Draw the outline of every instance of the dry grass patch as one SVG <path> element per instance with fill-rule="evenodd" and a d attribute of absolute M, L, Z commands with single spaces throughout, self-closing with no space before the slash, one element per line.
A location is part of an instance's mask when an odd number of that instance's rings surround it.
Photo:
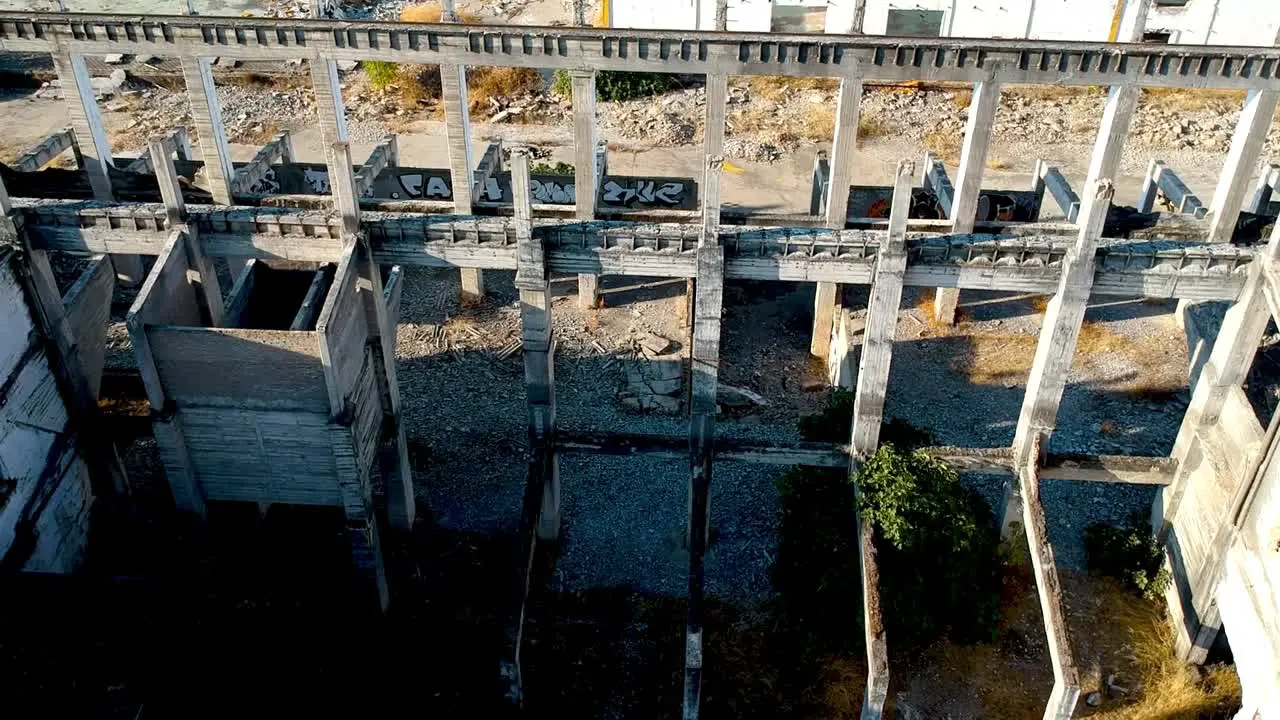
<path fill-rule="evenodd" d="M 536 92 L 542 86 L 542 79 L 537 70 L 530 68 L 506 67 L 478 67 L 468 71 L 468 98 L 472 110 L 482 112 L 494 109 L 493 104 L 500 98 L 507 99 Z"/>
<path fill-rule="evenodd" d="M 1240 107 L 1245 99 L 1245 91 L 1225 90 L 1193 90 L 1166 88 L 1144 88 L 1142 92 L 1145 104 L 1168 111 L 1179 112 L 1193 112 L 1207 110 L 1220 110 L 1223 106 Z"/>
<path fill-rule="evenodd" d="M 858 128 L 858 140 L 859 144 L 884 136 L 889 134 L 890 128 L 888 124 L 883 118 L 876 114 L 864 112 L 860 114 Z"/>
<path fill-rule="evenodd" d="M 957 165 L 960 159 L 962 144 L 962 137 L 956 133 L 933 129 L 924 135 L 923 143 L 926 150 L 933 153 L 946 164 Z"/>
<path fill-rule="evenodd" d="M 986 168 L 993 170 L 1007 170 L 1013 166 L 1012 162 L 999 155 L 991 154 L 988 158 L 986 164 Z"/>
<path fill-rule="evenodd" d="M 1099 620 L 1115 627 L 1119 632 L 1076 634 L 1087 638 L 1099 648 L 1082 648 L 1095 658 L 1105 658 L 1104 664 L 1082 662 L 1082 681 L 1094 683 L 1094 688 L 1084 686 L 1085 693 L 1095 688 L 1106 693 L 1106 673 L 1118 673 L 1116 684 L 1130 691 L 1115 702 L 1110 702 L 1087 716 L 1101 720 L 1169 720 L 1173 719 L 1226 720 L 1240 707 L 1241 685 L 1233 666 L 1215 665 L 1201 669 L 1183 664 L 1175 656 L 1172 632 L 1161 608 L 1109 583 L 1094 579 L 1096 602 L 1092 615 L 1105 614 L 1105 619 L 1084 617 L 1084 622 Z"/>
<path fill-rule="evenodd" d="M 833 107 L 828 105 L 811 104 L 806 109 L 794 128 L 794 132 L 797 136 L 817 142 L 832 142 L 835 134 L 835 111 Z"/>
<path fill-rule="evenodd" d="M 1127 337 L 1119 335 L 1100 323 L 1085 321 L 1082 325 L 1077 343 L 1076 352 L 1077 357 L 1095 357 L 1108 354 L 1124 354 L 1135 348 L 1135 343 Z"/>
<path fill-rule="evenodd" d="M 442 6 L 436 3 L 428 2 L 406 6 L 402 11 L 400 18 L 401 22 L 422 23 L 440 23 L 443 11 Z M 465 10 L 456 10 L 460 22 L 464 24 L 480 24 L 480 18 L 475 14 Z"/>
<path fill-rule="evenodd" d="M 966 376 L 973 384 L 1000 385 L 1016 384 L 1025 381 L 1033 362 L 1038 340 L 1037 336 L 1030 335 L 1006 334 L 1002 335 L 975 335 L 968 338 L 970 346 L 968 354 L 952 359 L 951 370 L 957 374 Z"/>
<path fill-rule="evenodd" d="M 782 101 L 799 92 L 813 90 L 835 91 L 839 86 L 839 81 L 831 78 L 816 78 L 761 76 L 752 76 L 746 79 L 746 85 L 753 95 L 773 101 Z"/>
<path fill-rule="evenodd" d="M 952 92 L 951 101 L 957 110 L 966 110 L 971 105 L 972 99 L 972 89 L 960 89 Z"/>
<path fill-rule="evenodd" d="M 1101 88 L 1074 86 L 1044 85 L 1014 85 L 1006 90 L 1011 95 L 1016 95 L 1029 100 L 1041 101 L 1052 100 L 1068 100 L 1100 92 Z"/>

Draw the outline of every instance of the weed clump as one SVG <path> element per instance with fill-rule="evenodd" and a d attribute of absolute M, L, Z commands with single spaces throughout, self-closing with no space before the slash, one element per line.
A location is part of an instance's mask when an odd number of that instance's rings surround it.
<path fill-rule="evenodd" d="M 1148 600 L 1155 600 L 1163 596 L 1171 582 L 1170 573 L 1163 567 L 1164 554 L 1147 520 L 1136 513 L 1130 515 L 1123 526 L 1117 527 L 1095 522 L 1086 528 L 1084 538 L 1088 563 L 1091 570 L 1100 574 L 1118 579 L 1129 588 Z"/>

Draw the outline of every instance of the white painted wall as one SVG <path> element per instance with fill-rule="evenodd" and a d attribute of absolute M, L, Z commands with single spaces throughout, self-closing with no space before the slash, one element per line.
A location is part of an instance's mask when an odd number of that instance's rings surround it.
<path fill-rule="evenodd" d="M 943 35 L 953 37 L 1029 38 L 1047 40 L 1106 41 L 1110 34 L 1117 0 L 867 0 L 862 33 L 880 35 L 885 34 L 890 9 L 943 11 Z M 1265 46 L 1275 45 L 1280 25 L 1280 3 L 1275 0 L 1190 0 L 1185 7 L 1153 7 L 1148 14 L 1148 31 L 1170 31 L 1172 43 Z M 611 0 L 612 24 L 617 27 L 684 29 L 714 29 L 714 0 Z M 827 7 L 826 32 L 841 35 L 850 31 L 856 0 L 728 0 L 729 30 L 748 32 L 769 31 L 773 5 Z"/>

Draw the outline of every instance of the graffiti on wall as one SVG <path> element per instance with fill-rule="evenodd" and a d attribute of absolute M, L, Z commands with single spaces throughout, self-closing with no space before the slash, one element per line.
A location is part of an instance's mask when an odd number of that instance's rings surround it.
<path fill-rule="evenodd" d="M 674 209 L 695 209 L 697 205 L 697 184 L 690 178 L 609 176 L 601 183 L 597 201 L 601 207 L 637 209 L 653 208 Z M 446 169 L 388 168 L 383 170 L 365 192 L 364 197 L 394 200 L 427 200 L 450 201 L 453 197 L 450 172 Z M 285 194 L 329 194 L 331 190 L 327 169 L 324 165 L 296 163 L 272 166 L 247 193 L 258 195 Z M 572 176 L 536 174 L 530 177 L 533 202 L 538 204 L 573 205 L 576 200 L 575 180 Z M 512 197 L 510 172 L 500 172 L 488 178 L 479 199 L 488 202 L 510 204 Z"/>

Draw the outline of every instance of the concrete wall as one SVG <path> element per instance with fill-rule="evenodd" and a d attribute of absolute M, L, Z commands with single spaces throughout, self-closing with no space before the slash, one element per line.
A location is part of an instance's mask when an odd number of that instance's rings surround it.
<path fill-rule="evenodd" d="M 33 323 L 21 285 L 14 276 L 8 251 L 0 251 L 0 387 L 5 388 L 0 410 L 0 498 L 0 559 L 12 551 L 25 553 L 19 561 L 26 570 L 45 572 L 69 572 L 79 565 L 87 538 L 88 514 L 92 499 L 87 469 L 79 454 L 74 437 L 63 434 L 68 424 L 68 412 Z M 34 538 L 20 535 L 24 524 L 31 528 Z"/>
<path fill-rule="evenodd" d="M 885 35 L 891 11 L 942 12 L 941 36 L 958 37 L 1027 38 L 1049 40 L 1107 41 L 1110 36 L 1117 0 L 879 0 L 867 0 L 862 33 Z M 1148 15 L 1147 31 L 1170 33 L 1170 43 L 1269 46 L 1274 45 L 1280 25 L 1280 5 L 1271 0 L 1191 0 L 1183 7 L 1153 7 Z M 613 27 L 688 29 L 714 29 L 714 0 L 611 0 Z M 729 30 L 764 32 L 770 30 L 775 6 L 826 8 L 825 32 L 839 34 L 850 32 L 856 0 L 728 0 Z"/>

